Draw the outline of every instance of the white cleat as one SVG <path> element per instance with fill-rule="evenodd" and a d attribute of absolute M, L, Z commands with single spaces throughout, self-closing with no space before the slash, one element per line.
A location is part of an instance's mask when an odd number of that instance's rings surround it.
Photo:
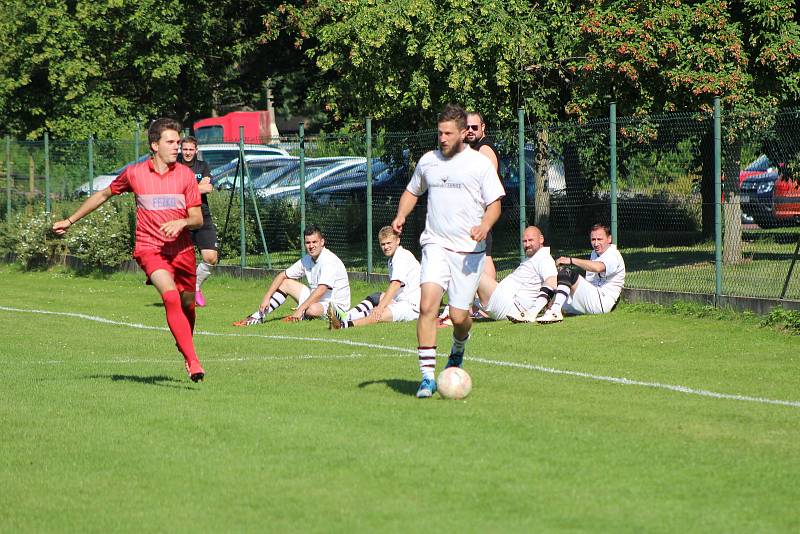
<path fill-rule="evenodd" d="M 519 311 L 511 313 L 507 315 L 508 320 L 514 323 L 535 323 L 537 319 L 531 310 L 519 310 Z"/>
<path fill-rule="evenodd" d="M 549 309 L 545 311 L 545 313 L 536 319 L 536 322 L 543 324 L 557 323 L 563 321 L 563 315 L 560 310 L 556 311 Z"/>

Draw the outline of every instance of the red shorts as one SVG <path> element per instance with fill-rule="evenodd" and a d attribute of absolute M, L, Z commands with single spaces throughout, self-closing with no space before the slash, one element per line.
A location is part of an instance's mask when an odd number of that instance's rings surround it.
<path fill-rule="evenodd" d="M 194 292 L 196 285 L 196 264 L 194 248 L 188 248 L 174 256 L 170 256 L 154 251 L 153 252 L 147 251 L 134 256 L 134 258 L 149 278 L 151 274 L 157 270 L 163 269 L 171 273 L 178 291 L 183 292 Z"/>

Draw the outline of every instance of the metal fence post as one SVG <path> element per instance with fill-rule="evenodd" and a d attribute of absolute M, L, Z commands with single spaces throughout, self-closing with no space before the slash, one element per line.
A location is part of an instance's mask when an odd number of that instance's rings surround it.
<path fill-rule="evenodd" d="M 139 160 L 140 152 L 140 123 L 137 119 L 136 123 L 136 128 L 134 137 L 134 141 L 135 161 Z"/>
<path fill-rule="evenodd" d="M 609 116 L 610 120 L 609 132 L 610 140 L 610 166 L 609 170 L 610 176 L 610 196 L 611 220 L 612 242 L 619 246 L 618 230 L 617 197 L 617 149 L 616 126 L 616 102 L 612 101 L 610 104 Z"/>
<path fill-rule="evenodd" d="M 301 258 L 304 253 L 304 236 L 306 215 L 305 196 L 305 140 L 304 123 L 299 123 L 299 157 L 300 179 L 300 252 Z"/>
<path fill-rule="evenodd" d="M 522 242 L 526 221 L 526 178 L 525 155 L 524 109 L 518 107 L 518 149 L 519 203 L 519 245 L 520 261 L 525 260 L 525 252 Z"/>
<path fill-rule="evenodd" d="M 94 176 L 93 153 L 93 135 L 89 135 L 87 146 L 88 158 L 88 164 L 89 186 L 89 195 L 91 196 L 94 192 Z"/>
<path fill-rule="evenodd" d="M 243 270 L 246 266 L 246 251 L 245 222 L 245 174 L 244 141 L 244 126 L 240 126 L 239 131 L 239 146 L 241 177 L 239 192 L 240 202 L 240 266 Z"/>
<path fill-rule="evenodd" d="M 373 238 L 373 230 L 372 225 L 373 213 L 372 182 L 373 178 L 372 157 L 372 128 L 371 117 L 366 117 L 366 150 L 367 190 L 366 194 L 367 206 L 367 277 L 369 281 L 373 268 L 373 250 L 372 246 Z"/>
<path fill-rule="evenodd" d="M 713 113 L 714 157 L 714 197 L 715 207 L 714 211 L 715 223 L 715 305 L 718 306 L 722 292 L 722 218 L 721 209 L 722 197 L 721 174 L 721 116 L 720 101 L 719 97 L 715 97 L 713 103 L 714 108 Z"/>
<path fill-rule="evenodd" d="M 11 171 L 12 173 L 11 152 L 11 142 L 10 135 L 5 135 L 6 147 L 6 171 L 7 183 L 6 216 L 7 222 L 11 223 L 11 210 L 12 204 L 11 200 L 12 190 L 12 178 Z"/>
<path fill-rule="evenodd" d="M 50 177 L 49 143 L 49 132 L 44 132 L 44 154 L 45 176 L 45 209 L 48 215 L 51 211 L 51 201 L 50 194 L 51 190 Z"/>

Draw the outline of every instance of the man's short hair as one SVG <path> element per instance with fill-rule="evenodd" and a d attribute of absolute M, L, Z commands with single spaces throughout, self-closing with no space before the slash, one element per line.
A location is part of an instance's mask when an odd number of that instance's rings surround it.
<path fill-rule="evenodd" d="M 393 236 L 398 238 L 399 234 L 390 226 L 385 226 L 379 230 L 378 237 L 379 241 L 386 239 Z"/>
<path fill-rule="evenodd" d="M 320 238 L 324 239 L 324 236 L 320 228 L 316 225 L 311 225 L 307 226 L 304 231 L 304 237 L 306 237 L 310 236 L 314 234 L 319 234 Z"/>
<path fill-rule="evenodd" d="M 610 226 L 604 223 L 596 223 L 591 227 L 590 232 L 590 233 L 595 231 L 601 229 L 604 231 L 607 236 L 611 236 L 612 234 Z"/>
<path fill-rule="evenodd" d="M 483 115 L 479 111 L 470 110 L 466 112 L 466 116 L 473 115 L 478 116 L 481 124 L 485 124 L 485 120 Z"/>
<path fill-rule="evenodd" d="M 191 143 L 195 145 L 196 147 L 199 144 L 197 138 L 193 136 L 186 136 L 181 139 L 181 143 Z"/>
<path fill-rule="evenodd" d="M 454 121 L 459 130 L 467 129 L 466 128 L 467 115 L 463 107 L 453 104 L 447 104 L 442 112 L 438 115 L 437 123 L 441 123 L 450 121 Z"/>
<path fill-rule="evenodd" d="M 152 122 L 148 130 L 148 143 L 150 144 L 159 142 L 161 138 L 162 134 L 165 130 L 173 130 L 180 133 L 181 129 L 181 126 L 179 122 L 173 119 L 167 118 L 159 118 Z"/>

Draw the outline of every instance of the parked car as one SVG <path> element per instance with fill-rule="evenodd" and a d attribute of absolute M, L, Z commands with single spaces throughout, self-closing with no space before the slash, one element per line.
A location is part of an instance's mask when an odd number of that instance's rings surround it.
<path fill-rule="evenodd" d="M 334 202 L 338 199 L 342 200 L 356 196 L 364 197 L 367 189 L 367 166 L 365 162 L 354 167 L 348 167 L 327 175 L 307 188 L 307 194 L 322 204 Z M 396 185 L 401 193 L 405 188 L 409 178 L 407 166 L 401 165 L 391 165 L 379 159 L 374 159 L 372 166 L 372 182 L 373 192 L 385 191 L 388 186 Z"/>
<path fill-rule="evenodd" d="M 72 192 L 75 197 L 83 197 L 88 196 L 92 193 L 104 189 L 109 186 L 120 173 L 131 164 L 142 162 L 147 160 L 150 156 L 149 154 L 145 154 L 138 159 L 132 162 L 130 162 L 106 174 L 96 176 L 92 182 L 88 181 L 82 184 Z"/>
<path fill-rule="evenodd" d="M 255 182 L 260 180 L 271 173 L 291 167 L 293 163 L 298 161 L 297 157 L 277 155 L 270 155 L 266 156 L 260 155 L 246 155 L 245 160 L 250 178 Z M 233 188 L 239 172 L 239 157 L 221 166 L 217 167 L 211 171 L 211 182 L 214 187 L 219 190 L 227 190 Z"/>
<path fill-rule="evenodd" d="M 335 158 L 333 162 L 328 158 L 309 158 L 306 162 L 305 185 L 306 191 L 313 190 L 316 184 L 333 176 L 358 172 L 359 165 L 366 166 L 366 157 L 345 157 Z M 256 195 L 265 200 L 284 199 L 299 199 L 300 182 L 301 178 L 299 164 L 291 170 L 265 187 L 256 188 Z"/>
<path fill-rule="evenodd" d="M 229 163 L 239 158 L 240 152 L 239 144 L 234 143 L 218 143 L 214 144 L 201 144 L 198 148 L 198 158 L 206 162 L 212 171 L 216 168 Z M 244 144 L 245 156 L 283 156 L 288 157 L 289 153 L 283 149 L 272 145 Z"/>
<path fill-rule="evenodd" d="M 566 195 L 566 180 L 563 161 L 562 157 L 550 150 L 548 167 L 546 173 L 546 184 L 549 195 L 557 197 Z M 519 190 L 519 164 L 517 155 L 513 155 L 501 159 L 499 173 L 508 199 L 515 199 Z M 525 171 L 526 179 L 525 183 L 527 202 L 529 203 L 535 198 L 535 153 L 532 145 L 525 145 Z"/>
<path fill-rule="evenodd" d="M 763 155 L 745 169 L 749 173 L 741 184 L 740 200 L 743 211 L 751 215 L 756 223 L 763 228 L 772 228 L 778 226 L 800 224 L 800 186 L 783 174 L 783 164 L 774 165 Z"/>

